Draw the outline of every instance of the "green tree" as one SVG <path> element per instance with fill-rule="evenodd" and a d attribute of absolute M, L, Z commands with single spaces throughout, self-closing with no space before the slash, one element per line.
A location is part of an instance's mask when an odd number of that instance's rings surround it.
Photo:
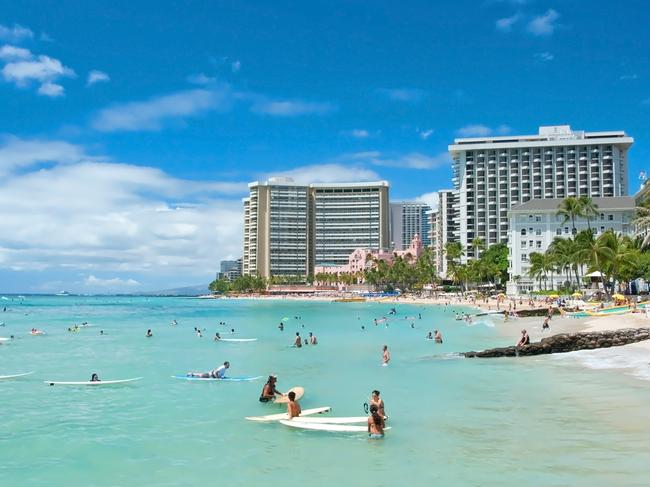
<path fill-rule="evenodd" d="M 574 235 L 576 232 L 575 219 L 582 216 L 582 205 L 578 198 L 572 197 L 567 197 L 558 205 L 557 214 L 564 217 L 562 225 L 564 225 L 567 221 L 571 220 L 572 224 L 572 229 Z"/>
<path fill-rule="evenodd" d="M 229 292 L 231 284 L 227 279 L 224 278 L 220 279 L 216 279 L 209 284 L 209 288 L 212 293 L 219 294 L 224 294 Z"/>
<path fill-rule="evenodd" d="M 598 205 L 594 203 L 591 197 L 586 196 L 582 196 L 577 199 L 581 208 L 580 215 L 586 218 L 589 230 L 591 231 L 590 220 L 594 218 L 599 214 Z"/>

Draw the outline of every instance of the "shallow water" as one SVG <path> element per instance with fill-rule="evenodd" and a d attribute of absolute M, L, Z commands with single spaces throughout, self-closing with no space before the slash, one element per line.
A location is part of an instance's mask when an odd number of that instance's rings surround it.
<path fill-rule="evenodd" d="M 471 360 L 458 358 L 455 352 L 505 344 L 490 320 L 470 326 L 454 320 L 453 307 L 397 306 L 398 317 L 389 317 L 388 326 L 374 326 L 372 319 L 388 316 L 389 304 L 183 299 L 179 298 L 29 297 L 4 303 L 9 311 L 0 314 L 0 336 L 16 335 L 17 339 L 0 347 L 0 376 L 34 370 L 33 376 L 0 384 L 3 418 L 0 428 L 0 485 L 132 486 L 243 485 L 282 481 L 283 485 L 357 485 L 390 486 L 405 482 L 414 485 L 646 485 L 650 469 L 650 445 L 646 405 L 650 403 L 650 382 L 609 370 L 593 370 L 580 365 L 584 357 Z M 171 379 L 190 370 L 208 370 L 229 359 L 231 375 L 279 375 L 279 389 L 304 385 L 303 408 L 333 406 L 332 416 L 360 416 L 371 389 L 381 389 L 392 428 L 382 441 L 370 441 L 363 435 L 292 430 L 281 425 L 245 422 L 244 416 L 281 412 L 281 406 L 256 401 L 264 381 L 245 383 L 202 383 Z M 129 385 L 101 388 L 49 387 L 42 380 L 88 380 L 93 371 L 106 380 L 142 376 L 144 380 Z M 213 334 L 233 327 L 238 338 L 257 337 L 254 343 L 214 343 Z M 296 332 L 317 334 L 319 346 L 294 349 L 289 347 Z M 389 344 L 393 359 L 390 367 L 380 367 L 382 344 Z M 441 346 L 423 338 L 436 327 L 441 330 L 445 341 Z M 66 332 L 67 326 L 85 321 L 95 325 L 76 333 Z M 29 336 L 32 326 L 46 330 L 47 336 Z M 276 327 L 283 317 L 289 318 L 283 333 Z M 195 325 L 207 329 L 201 339 L 193 331 Z M 153 329 L 154 338 L 144 338 L 147 328 Z M 403 320 L 421 313 L 423 319 Z"/>

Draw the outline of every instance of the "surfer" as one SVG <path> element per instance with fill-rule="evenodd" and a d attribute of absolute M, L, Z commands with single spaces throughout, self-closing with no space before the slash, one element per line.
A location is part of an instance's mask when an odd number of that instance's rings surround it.
<path fill-rule="evenodd" d="M 301 408 L 299 404 L 295 399 L 296 398 L 296 394 L 293 390 L 288 393 L 289 402 L 287 404 L 287 413 L 289 419 L 300 416 L 301 412 Z"/>
<path fill-rule="evenodd" d="M 90 380 L 92 382 L 99 382 L 100 380 L 97 373 L 93 373 Z"/>
<path fill-rule="evenodd" d="M 309 344 L 313 345 L 317 345 L 318 344 L 317 337 L 311 332 L 309 332 Z"/>
<path fill-rule="evenodd" d="M 153 336 L 152 331 L 151 329 L 148 329 L 145 336 L 147 337 L 151 337 Z"/>
<path fill-rule="evenodd" d="M 431 331 L 429 331 L 427 336 L 426 339 L 430 340 L 434 339 L 434 338 Z"/>
<path fill-rule="evenodd" d="M 260 402 L 269 402 L 275 399 L 275 396 L 278 395 L 282 396 L 282 393 L 276 389 L 277 380 L 277 376 L 273 375 L 270 375 L 265 385 L 264 386 L 259 399 Z"/>
<path fill-rule="evenodd" d="M 299 332 L 296 332 L 296 338 L 295 338 L 293 346 L 296 348 L 301 348 L 302 346 L 302 340 L 300 336 Z"/>
<path fill-rule="evenodd" d="M 174 326 L 178 324 L 177 320 L 175 319 L 173 319 L 171 323 L 172 326 Z"/>
<path fill-rule="evenodd" d="M 516 346 L 517 347 L 519 347 L 530 344 L 530 338 L 525 329 L 524 328 L 521 332 L 522 335 Z"/>
<path fill-rule="evenodd" d="M 215 369 L 209 372 L 189 372 L 185 375 L 188 377 L 204 378 L 221 379 L 225 377 L 226 370 L 230 368 L 230 364 L 227 360 L 222 365 Z"/>
<path fill-rule="evenodd" d="M 434 330 L 435 338 L 435 342 L 438 343 L 442 344 L 443 342 L 442 336 L 439 330 Z"/>
<path fill-rule="evenodd" d="M 384 345 L 383 348 L 382 361 L 382 365 L 387 366 L 389 363 L 391 359 L 389 350 L 387 345 Z"/>
<path fill-rule="evenodd" d="M 382 416 L 378 411 L 378 407 L 373 403 L 370 407 L 370 415 L 367 422 L 369 438 L 374 439 L 380 439 L 384 437 L 384 429 L 385 425 L 384 420 Z"/>

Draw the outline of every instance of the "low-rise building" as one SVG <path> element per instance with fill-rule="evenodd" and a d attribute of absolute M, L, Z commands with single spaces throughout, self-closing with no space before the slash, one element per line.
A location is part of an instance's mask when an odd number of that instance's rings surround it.
<path fill-rule="evenodd" d="M 562 198 L 547 198 L 530 200 L 514 207 L 509 212 L 509 271 L 510 280 L 507 285 L 507 294 L 521 294 L 539 289 L 539 283 L 529 276 L 531 252 L 544 253 L 556 237 L 568 238 L 574 235 L 572 221 L 564 221 L 564 217 L 557 214 Z M 633 221 L 635 213 L 634 197 L 627 197 L 592 198 L 593 202 L 598 206 L 599 214 L 588 222 L 584 217 L 575 220 L 576 233 L 589 228 L 598 236 L 610 229 L 618 233 L 629 234 L 633 231 Z M 567 277 L 560 272 L 552 277 L 554 287 L 563 286 Z M 550 279 L 546 284 L 549 289 L 551 285 Z"/>

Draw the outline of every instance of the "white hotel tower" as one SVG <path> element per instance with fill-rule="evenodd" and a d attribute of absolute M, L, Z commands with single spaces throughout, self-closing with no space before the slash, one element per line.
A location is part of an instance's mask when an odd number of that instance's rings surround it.
<path fill-rule="evenodd" d="M 508 239 L 508 210 L 513 206 L 533 199 L 562 198 L 574 196 L 606 197 L 627 195 L 627 152 L 634 140 L 622 131 L 593 132 L 572 131 L 569 126 L 539 127 L 539 135 L 456 139 L 449 149 L 453 162 L 453 183 L 458 194 L 460 219 L 459 236 L 468 258 L 474 255 L 470 242 L 479 236 L 488 246 Z"/>

